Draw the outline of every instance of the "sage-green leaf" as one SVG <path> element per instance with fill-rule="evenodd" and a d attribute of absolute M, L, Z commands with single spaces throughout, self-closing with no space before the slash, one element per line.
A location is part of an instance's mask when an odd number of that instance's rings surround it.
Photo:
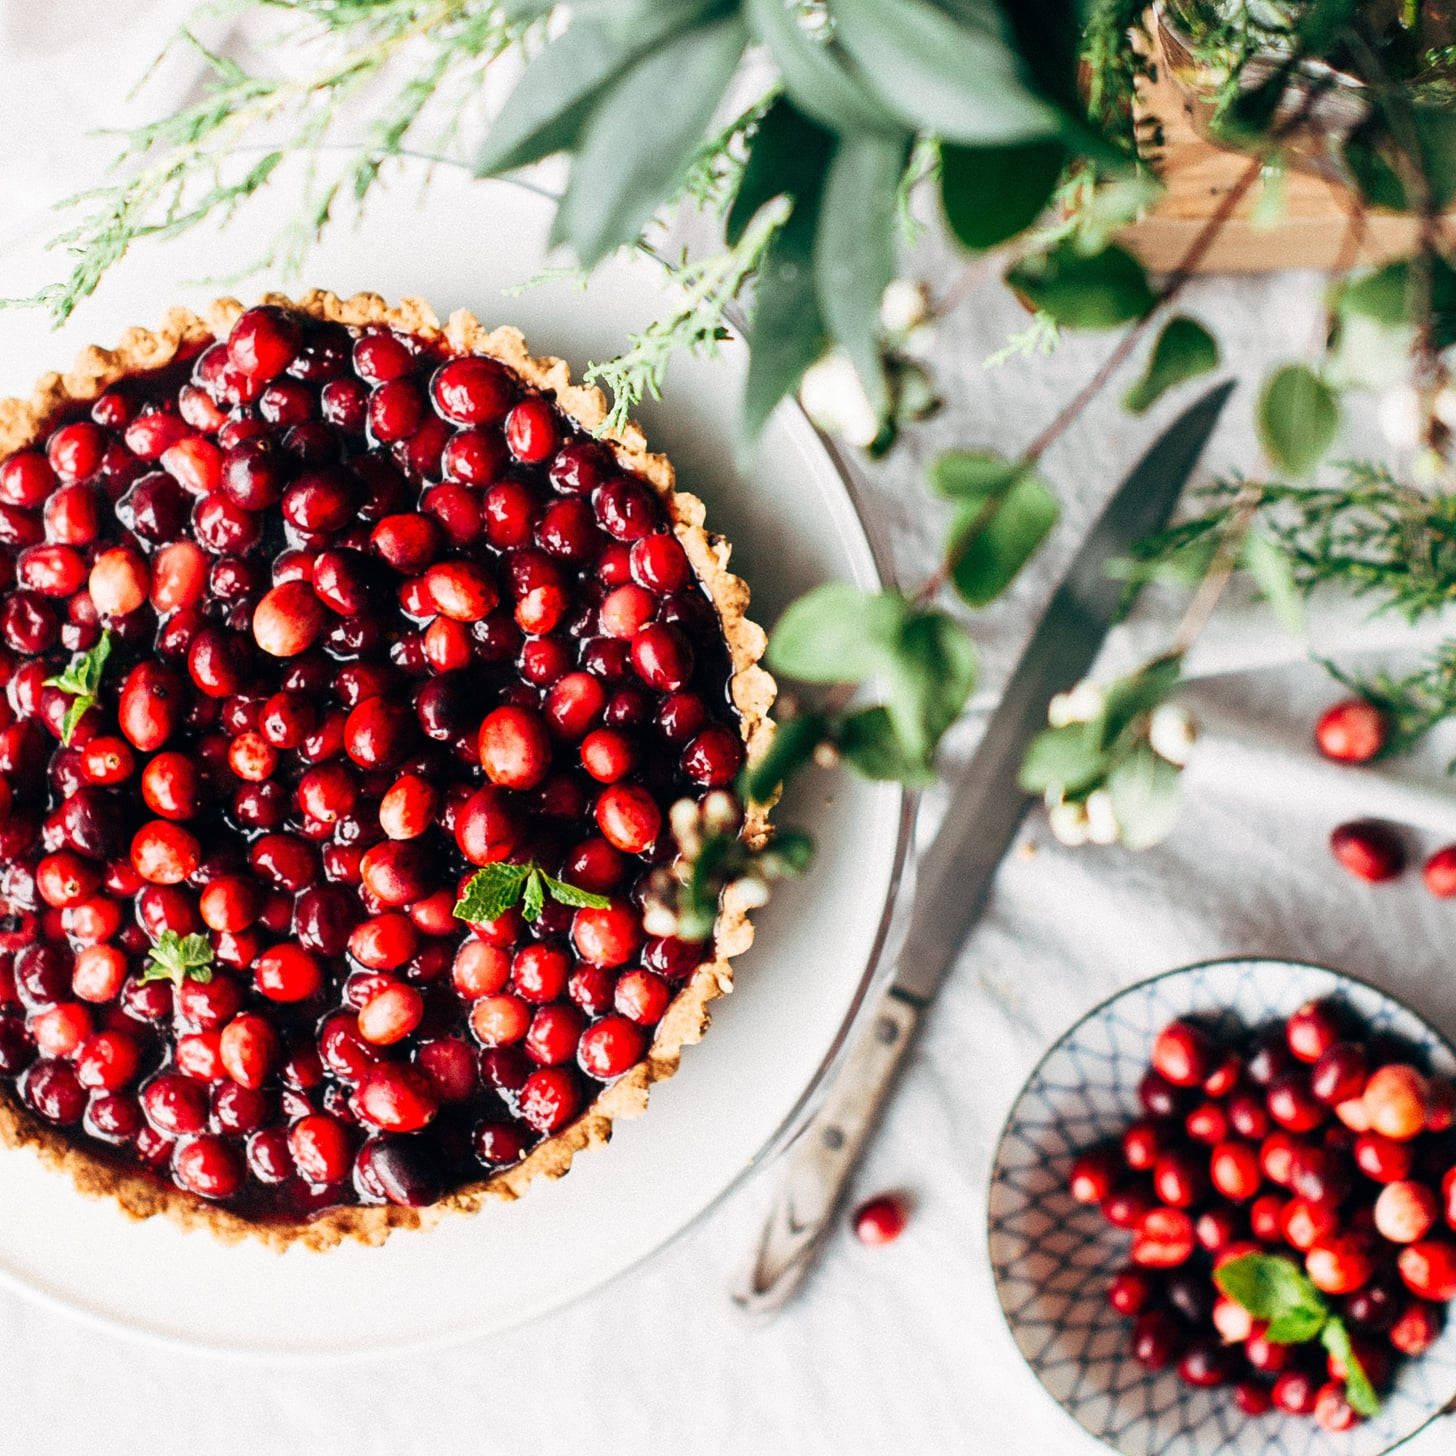
<path fill-rule="evenodd" d="M 725 237 L 730 246 L 737 246 L 754 215 L 772 199 L 786 194 L 797 201 L 818 196 L 834 145 L 834 135 L 800 112 L 788 98 L 781 96 L 775 100 L 748 139 L 748 155 L 739 185 L 725 223 Z"/>
<path fill-rule="evenodd" d="M 1074 795 L 1096 784 L 1106 772 L 1108 760 L 1088 724 L 1073 723 L 1057 728 L 1048 728 L 1037 735 L 1028 747 L 1018 773 L 1018 784 L 1028 793 L 1043 794 L 1050 790 L 1060 794 Z"/>
<path fill-rule="evenodd" d="M 904 120 L 892 109 L 887 107 L 846 65 L 839 47 L 827 38 L 810 34 L 800 21 L 799 7 L 782 0 L 744 0 L 744 15 L 751 31 L 768 49 L 780 73 L 786 92 L 801 110 L 827 128 L 847 134 L 881 131 L 897 135 L 905 130 Z"/>
<path fill-rule="evenodd" d="M 477 176 L 490 176 L 516 169 L 574 145 L 593 102 L 608 83 L 638 52 L 639 46 L 613 41 L 600 23 L 578 18 L 569 29 L 531 59 L 490 128 L 474 164 Z"/>
<path fill-rule="evenodd" d="M 1180 773 L 1144 742 L 1109 770 L 1107 786 L 1123 843 L 1130 849 L 1142 850 L 1160 843 L 1175 828 L 1181 805 Z"/>
<path fill-rule="evenodd" d="M 925 757 L 910 752 L 901 741 L 886 708 L 877 706 L 850 715 L 841 722 L 837 743 L 843 759 L 850 767 L 864 777 L 874 780 L 901 782 L 909 787 L 924 787 L 934 781 L 934 773 Z"/>
<path fill-rule="evenodd" d="M 1052 140 L 997 146 L 965 146 L 947 142 L 941 145 L 940 189 L 943 208 L 952 233 L 966 248 L 977 251 L 994 247 L 1026 230 L 1044 213 L 1066 161 L 1065 147 Z"/>
<path fill-rule="evenodd" d="M 816 748 L 825 739 L 827 723 L 822 714 L 806 713 L 777 722 L 768 749 L 757 762 L 745 765 L 739 777 L 739 791 L 742 797 L 761 804 L 769 802 L 780 787 L 800 768 L 810 760 Z"/>
<path fill-rule="evenodd" d="M 1114 244 L 1093 255 L 1085 255 L 1070 243 L 1062 243 L 1047 253 L 1026 258 L 1009 270 L 1006 281 L 1035 307 L 1062 326 L 1091 329 L 1111 328 L 1146 315 L 1157 301 L 1143 267 L 1128 251 Z"/>
<path fill-rule="evenodd" d="M 998 504 L 970 502 L 961 505 L 951 529 L 949 553 L 955 558 L 950 578 L 959 596 L 971 606 L 987 606 L 1005 590 L 1047 536 L 1059 517 L 1059 506 L 1054 496 L 1036 474 L 1021 473 Z"/>
<path fill-rule="evenodd" d="M 895 652 L 907 614 L 905 599 L 894 592 L 868 593 L 846 582 L 830 582 L 818 586 L 796 600 L 783 612 L 769 639 L 766 659 L 773 670 L 804 681 L 857 683 L 883 672 Z"/>
<path fill-rule="evenodd" d="M 1169 320 L 1162 330 L 1151 352 L 1144 374 L 1124 397 L 1124 407 L 1134 414 L 1144 413 L 1168 390 L 1216 368 L 1219 362 L 1219 353 L 1216 341 L 1201 324 L 1183 315 Z"/>
<path fill-rule="evenodd" d="M 1003 497 L 1028 470 L 1025 464 L 988 451 L 951 450 L 943 452 L 932 461 L 928 471 L 931 487 L 938 495 L 950 500 L 979 503 Z"/>
<path fill-rule="evenodd" d="M 886 705 L 899 738 L 911 755 L 929 761 L 942 734 L 959 715 L 974 686 L 977 666 L 975 647 L 967 632 L 947 614 L 933 611 L 916 614 L 905 623 L 885 674 Z"/>
<path fill-rule="evenodd" d="M 1304 364 L 1288 364 L 1276 371 L 1265 386 L 1258 406 L 1258 427 L 1262 444 L 1276 466 L 1296 478 L 1311 472 L 1332 444 L 1339 424 L 1339 404 L 1332 390 Z"/>
<path fill-rule="evenodd" d="M 736 16 L 686 30 L 644 53 L 610 84 L 583 125 L 569 180 L 553 226 L 552 241 L 569 241 L 582 265 L 590 267 L 618 246 L 633 242 L 656 210 L 672 199 L 691 165 L 702 136 L 739 62 L 746 38 L 741 21 Z"/>
<path fill-rule="evenodd" d="M 836 36 L 858 64 L 865 83 L 910 126 L 932 132 L 948 140 L 978 145 L 1017 142 L 1052 136 L 1061 128 L 1057 111 L 1031 88 L 998 8 L 989 0 L 980 0 L 958 20 L 927 0 L 835 0 L 832 10 Z"/>
<path fill-rule="evenodd" d="M 1240 555 L 1241 564 L 1250 572 L 1265 599 L 1283 626 L 1291 633 L 1300 634 L 1304 631 L 1305 619 L 1302 599 L 1289 556 L 1257 529 L 1251 529 L 1246 535 Z"/>
<path fill-rule="evenodd" d="M 888 398 L 881 349 L 880 309 L 885 290 L 896 274 L 895 246 L 899 183 L 908 159 L 908 138 L 872 133 L 842 138 L 835 151 L 825 183 L 814 247 L 814 272 L 819 311 L 831 335 L 850 357 L 876 415 L 884 415 Z"/>

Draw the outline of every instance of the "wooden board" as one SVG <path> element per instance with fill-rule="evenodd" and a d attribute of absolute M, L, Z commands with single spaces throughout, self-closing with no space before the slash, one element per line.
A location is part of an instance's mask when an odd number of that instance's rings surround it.
<path fill-rule="evenodd" d="M 1287 168 L 1282 175 L 1283 207 L 1272 227 L 1253 220 L 1265 182 L 1257 182 L 1241 200 L 1197 271 L 1253 272 L 1293 268 L 1329 269 L 1358 262 L 1372 263 L 1410 254 L 1415 248 L 1418 224 L 1412 219 L 1391 213 L 1368 212 L 1358 253 L 1351 251 L 1351 197 L 1346 189 L 1313 175 Z M 1143 111 L 1160 121 L 1164 142 L 1159 154 L 1159 172 L 1167 190 L 1157 205 L 1120 238 L 1153 270 L 1168 271 L 1179 265 L 1206 222 L 1248 168 L 1248 157 L 1213 146 L 1193 129 L 1190 103 L 1158 56 L 1157 80 L 1143 85 Z"/>

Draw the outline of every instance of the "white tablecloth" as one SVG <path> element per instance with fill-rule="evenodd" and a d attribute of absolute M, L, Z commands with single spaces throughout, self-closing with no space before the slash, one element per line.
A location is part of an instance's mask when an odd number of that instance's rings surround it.
<path fill-rule="evenodd" d="M 768 1327 L 745 1325 L 724 1298 L 768 1193 L 761 1178 L 648 1265 L 536 1325 L 448 1353 L 326 1368 L 292 1368 L 171 1353 L 84 1327 L 24 1299 L 0 1293 L 2 1451 L 152 1456 L 310 1451 L 318 1456 L 487 1451 L 493 1455 L 674 1449 L 703 1454 L 992 1451 L 1010 1456 L 1089 1455 L 1099 1449 L 1049 1402 L 1015 1353 L 998 1313 L 984 1255 L 985 1188 L 995 1138 L 1010 1101 L 1040 1051 L 1083 1011 L 1119 986 L 1174 965 L 1227 954 L 1282 954 L 1347 967 L 1394 989 L 1449 1029 L 1456 1028 L 1456 982 L 1449 965 L 1456 908 L 1428 899 L 1415 875 L 1390 888 L 1359 885 L 1331 863 L 1324 840 L 1337 818 L 1372 811 L 1405 819 L 1421 848 L 1456 838 L 1456 803 L 1443 770 L 1451 739 L 1402 764 L 1356 774 L 1320 762 L 1308 746 L 1312 716 L 1336 692 L 1256 605 L 1233 603 L 1198 652 L 1195 703 L 1209 736 L 1188 781 L 1190 807 L 1170 842 L 1153 853 L 1060 850 L 1035 821 L 1003 868 L 986 918 L 966 948 L 861 1174 L 859 1192 L 903 1189 L 915 1202 L 910 1229 L 893 1247 L 871 1250 L 838 1236 L 806 1296 Z M 123 116 L 123 94 L 182 10 L 174 0 L 0 0 L 0 224 L 91 180 L 108 147 L 84 134 Z M 949 406 L 869 476 L 905 580 L 918 579 L 933 560 L 945 517 L 923 490 L 922 463 L 950 444 L 1017 449 L 1033 436 L 1110 345 L 1105 337 L 1070 340 L 1052 357 L 981 367 L 1024 316 L 994 285 L 972 296 L 942 329 L 934 363 Z M 1152 432 L 1117 409 L 1115 388 L 1048 454 L 1045 467 L 1067 502 L 1063 524 L 1032 572 L 976 625 L 985 663 L 978 707 L 990 702 L 1087 522 Z M 1218 327 L 1228 365 L 1248 379 L 1317 336 L 1321 280 L 1295 275 L 1200 282 L 1187 305 Z M 1108 650 L 1110 663 L 1165 640 L 1180 601 L 1152 596 Z M 1315 633 L 1320 648 L 1378 649 L 1393 633 L 1334 603 Z M 1215 466 L 1253 465 L 1247 385 L 1233 400 L 1208 458 Z M 929 245 L 918 264 L 941 287 L 958 266 Z M 1421 1456 L 1451 1449 L 1452 1432 L 1434 1429 L 1409 1449 Z M 974 743 L 981 719 L 974 713 L 953 735 L 952 762 Z"/>

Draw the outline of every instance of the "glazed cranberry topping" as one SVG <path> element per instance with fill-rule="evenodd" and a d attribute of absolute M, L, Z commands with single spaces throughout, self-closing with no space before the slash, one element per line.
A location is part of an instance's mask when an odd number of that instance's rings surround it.
<path fill-rule="evenodd" d="M 639 887 L 663 853 L 668 806 L 732 781 L 743 757 L 718 624 L 655 493 L 502 364 L 383 328 L 349 329 L 268 305 L 244 312 L 226 339 L 50 421 L 43 438 L 0 462 L 0 581 L 0 856 L 0 1061 L 0 1087 L 92 1152 L 259 1219 L 299 1219 L 344 1202 L 426 1204 L 521 1159 L 648 1053 L 656 1026 L 704 948 L 643 935 Z M 526 860 L 610 904 L 576 911 L 552 901 L 533 925 L 516 909 L 476 927 L 454 918 L 455 899 L 476 866 Z M 211 979 L 143 979 L 165 935 L 206 937 Z M 95 702 L 67 729 L 71 694 L 46 683 L 103 640 L 110 644 Z M 1414 1235 L 1427 1206 L 1393 1182 L 1381 1219 Z M 1344 1064 L 1319 1071 L 1318 1088 L 1346 1089 Z M 1396 1126 L 1400 1087 L 1379 1122 Z"/>

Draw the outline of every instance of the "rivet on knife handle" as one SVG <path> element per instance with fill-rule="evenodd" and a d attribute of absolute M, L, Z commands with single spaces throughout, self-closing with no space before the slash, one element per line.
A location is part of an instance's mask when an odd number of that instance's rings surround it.
<path fill-rule="evenodd" d="M 921 1015 L 915 1002 L 892 989 L 883 996 L 835 1076 L 829 1097 L 805 1128 L 787 1155 L 785 1173 L 758 1247 L 732 1297 L 747 1313 L 764 1314 L 776 1311 L 792 1297 L 812 1263 L 815 1250 L 831 1228 L 851 1176 L 882 1109 Z"/>

